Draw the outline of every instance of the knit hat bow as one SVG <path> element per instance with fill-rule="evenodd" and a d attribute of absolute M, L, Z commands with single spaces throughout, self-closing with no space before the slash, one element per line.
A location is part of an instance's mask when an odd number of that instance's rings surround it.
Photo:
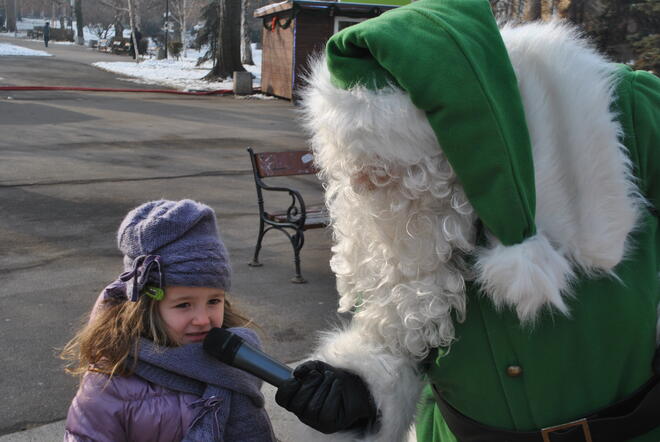
<path fill-rule="evenodd" d="M 209 206 L 190 200 L 173 201 L 159 200 L 143 204 L 129 212 L 121 224 L 117 235 L 119 248 L 124 254 L 124 272 L 104 290 L 104 296 L 108 298 L 138 300 L 141 294 L 145 293 L 157 299 L 162 299 L 164 286 L 212 287 L 229 290 L 231 271 L 228 253 L 218 234 L 215 214 Z"/>
<path fill-rule="evenodd" d="M 158 255 L 143 255 L 134 260 L 132 269 L 121 274 L 119 278 L 105 288 L 103 294 L 105 299 L 111 298 L 118 300 L 128 299 L 132 302 L 137 302 L 141 294 L 146 293 L 158 300 L 162 299 L 163 295 L 162 289 L 164 288 L 161 267 L 161 257 Z M 156 287 L 146 287 L 147 283 L 156 284 Z"/>

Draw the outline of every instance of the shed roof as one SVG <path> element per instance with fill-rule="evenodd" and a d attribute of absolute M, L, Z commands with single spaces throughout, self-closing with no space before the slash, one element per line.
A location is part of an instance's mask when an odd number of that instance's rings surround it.
<path fill-rule="evenodd" d="M 343 2 L 331 1 L 297 0 L 286 0 L 281 2 L 267 5 L 257 9 L 254 12 L 254 17 L 263 17 L 272 14 L 289 10 L 296 8 L 301 9 L 312 9 L 321 10 L 334 8 L 336 16 L 342 13 L 372 13 L 376 9 L 383 11 L 396 8 L 398 6 L 380 4 Z"/>

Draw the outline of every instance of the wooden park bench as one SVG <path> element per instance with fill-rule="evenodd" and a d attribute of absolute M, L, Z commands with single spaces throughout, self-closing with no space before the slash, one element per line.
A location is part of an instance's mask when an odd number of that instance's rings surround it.
<path fill-rule="evenodd" d="M 264 235 L 272 229 L 282 231 L 289 239 L 294 250 L 295 277 L 290 280 L 295 283 L 303 283 L 307 281 L 301 276 L 300 261 L 300 252 L 304 244 L 304 232 L 307 230 L 326 227 L 329 223 L 329 218 L 324 206 L 307 207 L 300 192 L 289 187 L 268 185 L 263 180 L 267 178 L 314 174 L 318 171 L 314 165 L 312 152 L 308 151 L 288 151 L 255 153 L 252 148 L 248 148 L 256 186 L 259 212 L 259 231 L 253 259 L 249 265 L 256 267 L 263 265 L 258 261 Z M 270 211 L 265 209 L 263 192 L 286 192 L 292 198 L 289 206 L 277 211 Z"/>
<path fill-rule="evenodd" d="M 129 54 L 131 45 L 130 39 L 126 38 L 119 39 L 114 39 L 111 43 L 110 47 L 112 53 L 117 54 Z"/>

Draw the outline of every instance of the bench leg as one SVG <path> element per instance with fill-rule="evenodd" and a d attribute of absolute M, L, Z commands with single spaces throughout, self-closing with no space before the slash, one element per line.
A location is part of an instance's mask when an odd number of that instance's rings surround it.
<path fill-rule="evenodd" d="M 294 251 L 294 258 L 295 270 L 296 274 L 294 278 L 291 279 L 291 282 L 300 284 L 308 282 L 301 275 L 300 251 L 304 244 L 304 234 L 302 230 L 298 230 L 296 234 L 291 237 L 291 241 Z"/>
<path fill-rule="evenodd" d="M 262 241 L 264 234 L 264 224 L 263 220 L 260 220 L 259 232 L 254 254 L 253 259 L 248 265 L 252 267 L 259 267 L 263 265 L 259 261 L 259 256 L 260 250 L 262 246 Z"/>

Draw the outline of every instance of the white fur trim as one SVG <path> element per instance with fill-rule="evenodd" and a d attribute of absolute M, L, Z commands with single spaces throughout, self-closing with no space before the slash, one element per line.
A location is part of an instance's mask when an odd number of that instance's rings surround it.
<path fill-rule="evenodd" d="M 631 164 L 625 148 L 620 142 L 622 131 L 615 114 L 610 109 L 616 84 L 616 65 L 610 63 L 589 46 L 573 28 L 558 21 L 543 24 L 534 23 L 516 27 L 505 26 L 501 32 L 518 80 L 533 148 L 537 200 L 536 209 L 536 225 L 560 252 L 584 271 L 594 273 L 610 272 L 625 256 L 628 235 L 636 225 L 639 207 L 643 202 L 632 179 Z"/>
<path fill-rule="evenodd" d="M 356 318 L 362 322 L 365 337 L 381 344 L 388 352 L 422 359 L 434 347 L 450 345 L 454 339 L 453 316 L 461 320 L 466 312 L 465 281 L 475 278 L 463 264 L 462 255 L 473 251 L 475 238 L 474 213 L 423 112 L 414 106 L 406 93 L 392 86 L 374 92 L 359 86 L 347 91 L 333 86 L 324 60 L 318 60 L 314 66 L 302 102 L 304 120 L 326 189 L 326 201 L 331 215 L 334 238 L 332 269 L 336 273 L 341 312 L 360 305 Z M 610 273 L 626 255 L 628 234 L 635 226 L 642 201 L 631 177 L 631 164 L 620 141 L 621 128 L 610 108 L 616 83 L 615 68 L 582 41 L 571 28 L 554 22 L 503 28 L 502 35 L 518 79 L 532 144 L 536 187 L 536 226 L 541 235 L 509 250 L 495 244 L 479 258 L 482 273 L 479 279 L 496 305 L 514 307 L 522 320 L 532 321 L 543 307 L 551 306 L 567 314 L 566 298 L 575 267 L 586 273 Z M 511 275 L 511 269 L 497 262 L 500 250 L 520 271 L 537 273 L 516 275 L 514 290 L 504 275 Z"/>
<path fill-rule="evenodd" d="M 639 205 L 644 204 L 631 178 L 631 163 L 620 140 L 621 128 L 610 108 L 616 81 L 616 68 L 591 49 L 571 27 L 555 21 L 547 24 L 535 23 L 502 29 L 502 35 L 518 79 L 533 149 L 537 200 L 536 209 L 536 225 L 541 234 L 511 248 L 498 245 L 480 253 L 478 259 L 479 281 L 496 306 L 512 306 L 522 321 L 533 321 L 543 306 L 553 306 L 563 314 L 570 313 L 562 296 L 568 296 L 569 281 L 575 276 L 569 260 L 587 273 L 613 273 L 613 269 L 623 258 L 628 247 L 627 240 L 637 221 Z"/>
<path fill-rule="evenodd" d="M 568 314 L 568 309 L 561 295 L 567 289 L 573 273 L 570 263 L 556 251 L 543 234 L 537 234 L 520 244 L 507 247 L 499 244 L 478 254 L 477 266 L 478 270 L 478 280 L 485 292 L 489 294 L 496 307 L 513 307 L 521 321 L 526 322 L 533 321 L 537 312 L 544 306 L 553 306 L 564 314 Z"/>
<path fill-rule="evenodd" d="M 408 437 L 407 442 L 417 442 L 416 431 L 416 429 L 414 425 L 410 430 L 408 434 Z"/>
<path fill-rule="evenodd" d="M 325 334 L 322 339 L 320 346 L 310 358 L 324 361 L 336 367 L 344 368 L 360 375 L 369 387 L 381 416 L 379 432 L 363 435 L 346 432 L 329 435 L 325 435 L 309 428 L 301 439 L 306 441 L 385 442 L 403 442 L 409 440 L 409 434 L 417 408 L 417 403 L 424 383 L 422 375 L 418 371 L 414 362 L 407 357 L 391 355 L 381 346 L 365 339 L 355 320 L 348 328 Z"/>

